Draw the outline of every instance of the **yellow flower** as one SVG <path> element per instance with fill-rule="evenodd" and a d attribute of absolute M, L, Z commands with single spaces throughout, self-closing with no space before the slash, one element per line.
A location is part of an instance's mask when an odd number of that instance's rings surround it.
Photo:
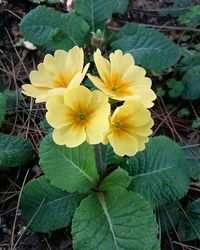
<path fill-rule="evenodd" d="M 83 86 L 77 86 L 69 90 L 65 91 L 64 95 L 59 95 L 51 97 L 47 102 L 46 106 L 48 111 L 46 115 L 47 120 L 52 127 L 55 128 L 53 132 L 53 139 L 57 144 L 61 145 L 65 145 L 68 147 L 75 147 L 86 141 L 91 144 L 96 144 L 101 142 L 103 138 L 103 134 L 107 131 L 109 127 L 109 123 L 108 119 L 110 111 L 110 106 L 108 102 L 108 97 L 102 92 L 98 90 L 92 91 L 92 92 Z"/>
<path fill-rule="evenodd" d="M 126 155 L 130 156 L 135 155 L 138 151 L 142 151 L 145 147 L 145 143 L 148 142 L 148 136 L 152 134 L 151 128 L 154 123 L 149 110 L 145 108 L 142 104 L 134 100 L 128 100 L 121 106 L 116 109 L 110 119 L 110 126 L 108 132 L 107 132 L 103 143 L 110 143 L 112 146 L 116 154 L 121 156 Z"/>
<path fill-rule="evenodd" d="M 26 84 L 22 86 L 22 91 L 25 95 L 30 96 L 36 98 L 36 102 L 46 102 L 52 95 L 62 94 L 65 89 L 69 89 L 75 86 L 80 85 L 88 69 L 89 64 L 86 65 L 83 70 L 84 56 L 83 51 L 80 47 L 75 46 L 68 52 L 61 50 L 55 51 L 54 56 L 47 54 L 44 58 L 44 62 L 38 65 L 38 70 L 31 71 L 30 76 L 30 80 L 32 84 Z"/>
<path fill-rule="evenodd" d="M 151 88 L 151 79 L 145 76 L 146 72 L 143 68 L 135 65 L 134 60 L 131 54 L 127 53 L 123 55 L 121 50 L 117 50 L 109 55 L 110 62 L 101 55 L 101 51 L 98 49 L 94 54 L 94 58 L 95 64 L 99 73 L 100 77 L 93 76 L 89 73 L 88 76 L 95 86 L 107 94 L 110 98 L 118 100 L 123 100 L 134 99 L 142 102 L 145 107 L 149 108 L 153 106 L 153 102 L 152 101 L 156 99 L 156 95 Z"/>

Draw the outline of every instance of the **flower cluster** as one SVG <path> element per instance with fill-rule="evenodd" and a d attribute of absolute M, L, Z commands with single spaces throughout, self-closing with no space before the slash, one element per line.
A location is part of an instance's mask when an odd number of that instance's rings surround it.
<path fill-rule="evenodd" d="M 151 79 L 145 76 L 146 72 L 143 68 L 135 65 L 132 55 L 128 53 L 123 54 L 121 50 L 117 50 L 109 55 L 109 60 L 103 57 L 99 48 L 94 54 L 94 61 L 100 77 L 89 74 L 87 74 L 88 77 L 98 90 L 91 91 L 81 84 L 88 70 L 89 64 L 84 67 L 84 57 L 83 50 L 76 46 L 68 52 L 61 50 L 57 50 L 53 56 L 48 54 L 44 57 L 44 62 L 38 65 L 38 70 L 33 70 L 30 74 L 30 80 L 32 84 L 26 84 L 22 86 L 22 92 L 26 95 L 36 98 L 36 102 L 46 102 L 47 111 L 46 116 L 48 122 L 54 128 L 53 137 L 55 143 L 69 147 L 75 147 L 86 141 L 91 144 L 104 143 L 111 143 L 115 153 L 121 156 L 126 155 L 131 156 L 144 149 L 145 144 L 148 140 L 148 136 L 152 133 L 153 120 L 150 112 L 148 108 L 152 107 L 156 96 L 151 88 Z M 121 102 L 125 102 L 114 110 L 110 104 L 113 100 Z"/>

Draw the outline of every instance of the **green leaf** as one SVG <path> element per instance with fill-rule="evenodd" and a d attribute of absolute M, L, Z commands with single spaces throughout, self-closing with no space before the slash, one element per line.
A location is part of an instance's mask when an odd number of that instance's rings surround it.
<path fill-rule="evenodd" d="M 169 15 L 173 17 L 177 17 L 184 13 L 188 10 L 189 10 L 191 5 L 192 5 L 194 1 L 192 0 L 167 0 L 169 1 L 164 1 L 168 4 L 170 4 L 170 6 L 166 8 L 162 8 L 158 9 L 161 15 L 165 16 Z"/>
<path fill-rule="evenodd" d="M 160 97 L 163 97 L 165 95 L 166 91 L 161 87 L 157 87 L 156 91 L 156 95 Z"/>
<path fill-rule="evenodd" d="M 136 156 L 129 158 L 129 162 L 126 164 L 125 168 L 133 178 L 130 184 L 129 189 L 139 193 L 143 196 L 155 207 L 169 203 L 177 200 L 183 197 L 187 191 L 189 186 L 189 176 L 186 159 L 185 160 L 184 154 L 179 145 L 170 139 L 164 136 L 161 136 L 152 138 L 146 146 L 145 150 L 136 154 Z"/>
<path fill-rule="evenodd" d="M 129 0 L 116 0 L 115 6 L 114 13 L 124 14 L 126 12 L 129 2 Z"/>
<path fill-rule="evenodd" d="M 179 49 L 175 43 L 170 40 L 161 33 L 153 29 L 146 28 L 142 26 L 135 24 L 128 23 L 123 27 L 121 31 L 117 33 L 116 38 L 117 40 L 111 44 L 112 49 L 120 49 L 124 52 L 132 54 L 137 64 L 139 64 L 149 69 L 161 69 L 169 67 L 173 65 L 178 61 L 180 57 L 180 53 Z"/>
<path fill-rule="evenodd" d="M 33 231 L 40 232 L 47 232 L 55 230 L 61 228 L 69 226 L 71 222 L 72 217 L 76 208 L 84 196 L 79 194 L 74 194 L 68 193 L 57 188 L 51 185 L 47 179 L 43 176 L 31 181 L 24 187 L 21 198 L 21 203 L 23 214 L 27 220 L 28 224 Z"/>
<path fill-rule="evenodd" d="M 184 88 L 184 87 L 182 83 L 174 79 L 172 79 L 168 81 L 167 84 L 167 86 L 171 89 L 168 92 L 169 96 L 173 98 L 177 98 L 177 97 L 181 96 L 182 92 L 183 94 Z"/>
<path fill-rule="evenodd" d="M 192 124 L 192 128 L 200 129 L 198 128 L 200 128 L 200 117 L 196 118 L 195 120 L 193 120 Z"/>
<path fill-rule="evenodd" d="M 115 6 L 115 1 L 117 0 L 76 0 L 75 3 L 75 8 L 76 12 L 82 16 L 90 25 L 91 26 L 93 31 L 95 31 L 95 29 L 96 25 L 102 22 L 111 17 Z"/>
<path fill-rule="evenodd" d="M 191 37 L 192 36 L 186 34 L 181 37 L 181 42 L 188 42 Z"/>
<path fill-rule="evenodd" d="M 6 112 L 6 108 L 7 98 L 5 94 L 0 92 L 0 128 L 1 128 L 4 121 L 4 119 Z"/>
<path fill-rule="evenodd" d="M 175 228 L 178 224 L 180 220 L 181 214 L 178 210 L 180 208 L 178 208 L 176 203 L 173 203 L 168 206 L 164 207 L 161 207 L 157 212 L 158 217 L 158 221 L 160 225 L 161 232 L 164 233 L 169 233 L 169 231 Z"/>
<path fill-rule="evenodd" d="M 64 145 L 62 146 L 55 144 L 53 140 L 51 135 L 47 135 L 41 144 L 40 149 L 40 164 L 43 171 L 46 177 L 50 180 L 51 184 L 69 192 L 85 192 L 94 186 L 95 186 L 98 180 L 98 176 L 96 168 L 95 154 L 92 146 L 86 143 L 74 148 L 68 148 Z"/>
<path fill-rule="evenodd" d="M 49 133 L 51 133 L 53 129 L 49 124 L 46 119 L 47 118 L 44 118 L 40 121 L 39 125 L 41 129 L 47 131 Z"/>
<path fill-rule="evenodd" d="M 101 149 L 102 159 L 103 170 L 105 171 L 107 166 L 110 164 L 116 164 L 121 166 L 126 160 L 126 159 L 115 154 L 111 145 L 109 144 L 106 145 L 102 144 L 100 146 Z"/>
<path fill-rule="evenodd" d="M 194 50 L 192 51 L 188 51 L 191 53 L 189 54 L 182 59 L 177 66 L 177 69 L 181 71 L 182 72 L 186 72 L 196 66 L 200 65 L 200 53 Z"/>
<path fill-rule="evenodd" d="M 187 108 L 183 108 L 179 110 L 177 114 L 179 118 L 180 117 L 183 118 L 184 117 L 188 117 L 191 113 L 189 109 Z"/>
<path fill-rule="evenodd" d="M 4 93 L 6 97 L 7 101 L 7 114 L 11 115 L 16 114 L 16 111 L 17 107 L 16 107 L 18 104 L 22 99 L 22 95 L 19 95 L 19 93 L 15 91 L 17 90 L 11 90 L 8 89 L 4 90 Z"/>
<path fill-rule="evenodd" d="M 178 231 L 179 237 L 180 235 L 181 240 L 186 241 L 190 241 L 198 238 L 199 240 L 200 238 L 200 199 L 197 199 L 189 204 L 185 211 L 182 215 L 181 220 L 179 224 Z"/>
<path fill-rule="evenodd" d="M 182 80 L 183 86 L 184 84 L 185 90 L 183 91 L 182 98 L 183 98 L 187 100 L 194 100 L 200 98 L 200 66 L 197 66 L 191 69 L 183 76 Z"/>
<path fill-rule="evenodd" d="M 158 250 L 159 248 L 157 237 L 157 228 L 152 211 L 148 203 L 139 195 L 120 188 L 112 189 L 112 192 L 93 194 L 90 195 L 81 202 L 80 206 L 76 209 L 72 223 L 72 233 L 74 250 L 92 250 L 96 249 L 101 250 L 130 250 Z"/>
<path fill-rule="evenodd" d="M 200 148 L 197 143 L 197 145 L 195 145 L 195 142 L 189 141 L 188 141 L 187 145 L 182 147 L 186 157 L 188 163 L 188 167 L 190 175 L 190 177 L 196 180 L 199 180 L 200 178 Z"/>
<path fill-rule="evenodd" d="M 23 165 L 29 161 L 32 157 L 32 147 L 30 142 L 24 138 L 23 138 L 19 136 L 14 136 L 1 133 L 0 134 L 0 166 L 10 167 L 14 167 Z"/>
<path fill-rule="evenodd" d="M 54 10 L 54 9 L 43 6 L 39 6 L 28 13 L 22 20 L 20 24 L 20 30 L 24 37 L 31 42 L 38 46 L 45 48 L 46 50 L 53 51 L 57 49 L 62 49 L 67 50 L 71 49 L 74 45 L 83 46 L 88 36 L 89 32 L 89 26 L 82 17 L 73 12 L 68 14 L 64 14 L 60 12 Z"/>
<path fill-rule="evenodd" d="M 195 27 L 199 26 L 200 22 L 200 6 L 198 5 L 194 5 L 196 6 L 192 6 L 189 11 L 179 16 L 178 21 L 179 22 L 182 24 L 184 24 L 190 27 Z"/>
<path fill-rule="evenodd" d="M 126 188 L 129 184 L 131 179 L 128 174 L 129 173 L 121 168 L 117 168 L 117 169 L 107 176 L 102 182 L 99 188 L 102 191 L 108 191 L 113 188 L 119 187 Z"/>

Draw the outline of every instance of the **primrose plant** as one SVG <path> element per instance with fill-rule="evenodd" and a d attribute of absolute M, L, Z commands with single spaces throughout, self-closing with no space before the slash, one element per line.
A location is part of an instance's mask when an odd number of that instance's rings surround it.
<path fill-rule="evenodd" d="M 98 5 L 90 6 L 98 19 L 91 20 L 86 8 L 79 8 L 84 1 L 75 1 L 75 8 L 77 12 L 62 14 L 44 6 L 35 9 L 22 19 L 21 30 L 25 37 L 45 51 L 50 50 L 53 54 L 46 54 L 42 63 L 30 73 L 30 84 L 23 84 L 22 93 L 35 99 L 36 103 L 46 103 L 46 119 L 53 129 L 52 133 L 46 136 L 41 143 L 39 153 L 39 163 L 44 175 L 26 184 L 22 192 L 21 203 L 23 213 L 28 222 L 27 228 L 37 232 L 48 232 L 72 225 L 72 235 L 73 249 L 78 250 L 123 250 L 155 250 L 159 249 L 158 228 L 154 209 L 182 198 L 187 191 L 189 183 L 189 176 L 184 156 L 180 146 L 165 136 L 155 137 L 149 140 L 154 123 L 149 108 L 153 107 L 156 96 L 151 87 L 152 83 L 143 67 L 151 68 L 159 66 L 163 68 L 172 65 L 179 57 L 178 49 L 175 44 L 158 32 L 135 25 L 129 25 L 123 28 L 112 41 L 112 52 L 107 52 L 110 45 L 106 37 L 101 40 L 104 44 L 99 43 L 94 45 L 94 32 L 98 30 L 98 24 L 107 19 L 112 12 L 106 16 L 99 16 L 96 9 Z M 153 46 L 158 42 L 158 37 L 161 42 L 158 53 L 163 53 L 162 47 L 164 42 L 166 51 L 173 52 L 173 57 L 171 61 L 167 58 L 160 58 L 160 55 L 153 53 Z M 77 26 L 77 33 L 70 33 L 59 24 L 59 19 L 68 25 L 71 19 Z M 147 36 L 145 42 L 146 50 L 129 49 L 125 46 L 142 47 L 140 39 L 143 32 L 143 38 Z M 138 36 L 138 45 L 134 44 L 133 36 Z M 83 34 L 88 34 L 90 28 L 91 41 Z M 108 7 L 112 1 L 101 1 L 98 3 L 106 2 Z M 86 49 L 81 48 L 82 44 L 87 44 Z M 77 46 L 72 46 L 72 40 L 76 42 Z M 77 24 L 82 18 L 82 26 Z M 182 179 L 177 186 L 177 178 Z M 40 36 L 36 37 L 39 28 Z M 91 57 L 88 61 L 88 50 Z M 47 31 L 52 32 L 50 38 Z"/>

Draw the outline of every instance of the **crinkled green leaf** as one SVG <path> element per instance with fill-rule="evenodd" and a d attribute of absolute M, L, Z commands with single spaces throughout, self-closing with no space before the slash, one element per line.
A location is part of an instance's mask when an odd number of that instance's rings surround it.
<path fill-rule="evenodd" d="M 190 27 L 196 27 L 200 25 L 200 7 L 199 5 L 195 5 L 193 6 L 185 13 L 179 16 L 178 21 L 182 24 L 184 24 Z"/>
<path fill-rule="evenodd" d="M 186 160 L 183 152 L 179 145 L 170 139 L 164 136 L 161 136 L 152 138 L 146 146 L 145 150 L 136 154 L 135 156 L 129 158 L 128 162 L 124 168 L 127 170 L 132 178 L 129 189 L 139 193 L 147 199 L 152 205 L 154 207 L 160 206 L 177 200 L 183 197 L 187 191 L 189 186 L 189 174 Z"/>
<path fill-rule="evenodd" d="M 186 99 L 187 100 L 195 100 L 199 98 L 200 98 L 200 66 L 196 66 L 188 71 L 187 72 L 184 76 L 183 75 L 182 82 L 185 88 L 182 94 L 182 98 Z"/>
<path fill-rule="evenodd" d="M 126 160 L 126 159 L 115 154 L 111 145 L 109 144 L 103 145 L 105 144 L 101 144 L 100 146 L 101 150 L 102 160 L 102 167 L 105 172 L 107 166 L 110 164 L 114 164 L 119 165 L 121 166 Z"/>
<path fill-rule="evenodd" d="M 43 176 L 37 179 L 33 180 L 26 184 L 23 190 L 21 198 L 21 203 L 23 214 L 27 221 L 28 225 L 33 231 L 42 232 L 47 232 L 55 230 L 61 228 L 66 227 L 70 225 L 73 214 L 76 208 L 84 196 L 79 194 L 74 194 L 68 193 L 57 188 L 51 185 L 47 179 Z"/>
<path fill-rule="evenodd" d="M 157 238 L 157 227 L 153 213 L 148 203 L 139 195 L 135 193 L 126 191 L 125 189 L 117 188 L 110 192 L 102 193 L 95 193 L 90 195 L 83 200 L 78 208 L 76 209 L 72 223 L 72 228 L 73 244 L 74 250 L 92 250 L 96 249 L 101 250 L 147 250 L 158 250 L 159 246 Z"/>
<path fill-rule="evenodd" d="M 177 66 L 177 69 L 183 72 L 186 72 L 192 68 L 196 66 L 200 65 L 200 52 L 198 52 L 194 50 L 188 52 L 191 54 L 189 54 L 182 59 Z"/>
<path fill-rule="evenodd" d="M 200 117 L 198 117 L 194 120 L 193 120 L 192 124 L 192 128 L 194 128 L 199 129 L 200 127 Z"/>
<path fill-rule="evenodd" d="M 95 31 L 95 26 L 103 21 L 104 21 L 112 16 L 113 11 L 115 7 L 116 0 L 76 0 L 75 3 L 75 9 L 77 13 L 84 17 L 87 22 L 89 23 L 92 28 L 93 31 Z"/>
<path fill-rule="evenodd" d="M 114 13 L 124 14 L 126 12 L 129 2 L 129 0 L 116 0 L 115 6 Z"/>
<path fill-rule="evenodd" d="M 7 98 L 5 94 L 0 92 L 0 128 L 1 128 L 3 123 L 6 112 L 6 106 Z"/>
<path fill-rule="evenodd" d="M 165 16 L 169 15 L 173 17 L 177 17 L 184 13 L 188 11 L 193 4 L 195 2 L 192 0 L 170 0 L 166 2 L 171 4 L 169 5 L 171 6 L 164 8 L 162 8 L 158 9 L 158 11 L 161 16 Z"/>
<path fill-rule="evenodd" d="M 41 143 L 39 155 L 40 155 L 40 164 L 42 169 L 46 176 L 50 181 L 54 185 L 60 188 L 69 192 L 83 192 L 87 191 L 95 185 L 98 180 L 98 176 L 96 168 L 96 163 L 94 150 L 92 146 L 86 143 L 74 148 L 69 148 L 64 145 L 62 146 L 55 144 L 50 133 L 50 135 L 46 136 L 42 143 Z"/>
<path fill-rule="evenodd" d="M 128 23 L 123 27 L 121 31 L 117 33 L 116 37 L 116 41 L 111 44 L 113 50 L 116 49 L 120 49 L 124 52 L 131 53 L 135 59 L 136 63 L 150 69 L 161 69 L 169 67 L 175 64 L 179 60 L 180 56 L 180 52 L 178 46 L 165 36 L 161 33 L 153 29 L 146 28 L 142 26 L 135 24 Z"/>
<path fill-rule="evenodd" d="M 182 117 L 188 117 L 191 113 L 189 109 L 187 108 L 184 108 L 180 109 L 177 113 L 178 117 L 184 118 Z"/>
<path fill-rule="evenodd" d="M 108 191 L 113 188 L 119 187 L 126 188 L 129 184 L 131 179 L 128 174 L 129 173 L 121 168 L 118 168 L 115 170 L 104 179 L 101 184 L 99 189 L 102 191 Z"/>
<path fill-rule="evenodd" d="M 192 146 L 192 143 L 189 144 L 191 144 L 191 148 L 189 145 L 185 147 L 183 147 L 184 152 L 186 156 L 188 162 L 188 166 L 190 174 L 190 177 L 196 180 L 199 180 L 200 178 L 200 147 L 197 145 L 196 147 Z"/>
<path fill-rule="evenodd" d="M 39 124 L 40 128 L 43 130 L 48 131 L 46 132 L 50 133 L 54 130 L 53 129 L 49 124 L 46 119 L 47 118 L 45 118 L 41 120 Z"/>
<path fill-rule="evenodd" d="M 173 203 L 167 206 L 162 207 L 158 209 L 157 214 L 158 220 L 157 220 L 160 227 L 162 233 L 168 233 L 173 229 L 175 229 L 178 224 L 180 220 L 181 214 L 179 210 L 179 207 L 177 207 L 177 203 Z"/>
<path fill-rule="evenodd" d="M 6 134 L 0 133 L 0 166 L 10 167 L 14 167 L 23 165 L 29 161 L 32 157 L 32 147 L 30 142 L 24 138 L 19 136 L 8 135 Z"/>
<path fill-rule="evenodd" d="M 182 215 L 181 220 L 179 224 L 178 230 L 178 234 L 182 241 L 190 241 L 198 238 L 199 240 L 200 238 L 200 199 L 197 199 L 189 204 L 185 211 Z"/>
<path fill-rule="evenodd" d="M 74 45 L 83 46 L 88 36 L 89 32 L 89 26 L 85 20 L 80 16 L 73 12 L 66 14 L 56 11 L 54 9 L 43 6 L 38 6 L 38 7 L 29 12 L 22 20 L 20 24 L 20 30 L 24 37 L 31 42 L 38 46 L 45 48 L 46 50 L 53 51 L 57 49 L 62 49 L 67 50 L 71 49 Z"/>
<path fill-rule="evenodd" d="M 156 95 L 160 97 L 164 96 L 166 92 L 162 87 L 157 87 L 156 90 Z"/>
<path fill-rule="evenodd" d="M 21 95 L 17 92 L 15 91 L 17 90 L 12 90 L 6 89 L 4 92 L 5 95 L 7 99 L 7 113 L 10 115 L 12 115 L 16 113 L 17 106 L 18 104 L 22 99 L 22 95 Z"/>
<path fill-rule="evenodd" d="M 167 86 L 171 89 L 168 92 L 169 96 L 173 98 L 177 98 L 177 97 L 181 96 L 182 92 L 183 94 L 184 88 L 184 87 L 182 83 L 174 79 L 172 79 L 168 81 L 167 84 Z"/>

